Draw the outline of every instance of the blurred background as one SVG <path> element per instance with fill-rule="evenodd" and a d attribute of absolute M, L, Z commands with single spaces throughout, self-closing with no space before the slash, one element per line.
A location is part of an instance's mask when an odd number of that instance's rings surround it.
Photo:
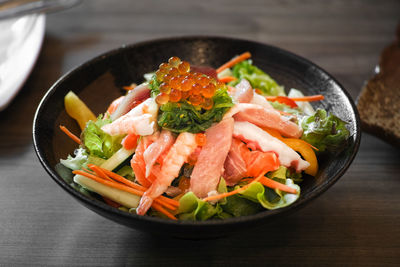
<path fill-rule="evenodd" d="M 0 113 L 0 177 L 3 184 L 0 188 L 0 265 L 123 265 L 127 264 L 144 265 L 164 264 L 185 265 L 194 263 L 211 266 L 247 264 L 298 265 L 370 265 L 383 266 L 400 264 L 400 217 L 399 150 L 371 135 L 364 133 L 358 155 L 349 170 L 331 189 L 309 205 L 296 213 L 256 231 L 211 241 L 194 241 L 155 237 L 120 226 L 89 211 L 63 192 L 48 176 L 40 165 L 32 146 L 32 119 L 39 101 L 54 82 L 69 70 L 102 53 L 122 45 L 162 37 L 189 35 L 212 35 L 242 38 L 277 46 L 309 59 L 333 75 L 349 92 L 355 101 L 364 84 L 373 74 L 383 48 L 395 40 L 395 33 L 400 17 L 400 1 L 337 0 L 331 1 L 305 0 L 246 0 L 191 1 L 181 0 L 162 1 L 100 0 L 85 0 L 80 4 L 66 10 L 46 15 L 43 43 L 35 64 L 17 96 Z M 0 36 L 6 30 L 0 26 Z"/>

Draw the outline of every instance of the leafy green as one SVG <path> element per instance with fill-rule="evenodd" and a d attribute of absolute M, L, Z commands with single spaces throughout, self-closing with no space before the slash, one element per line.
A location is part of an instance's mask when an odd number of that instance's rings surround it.
<path fill-rule="evenodd" d="M 135 179 L 135 175 L 132 168 L 128 165 L 126 165 L 124 166 L 117 171 L 117 174 L 124 177 L 129 180 L 134 181 Z"/>
<path fill-rule="evenodd" d="M 208 219 L 212 217 L 218 213 L 222 213 L 222 210 L 218 204 L 214 206 L 196 197 L 193 192 L 187 192 L 180 200 L 180 205 L 178 210 L 179 216 L 178 214 L 179 219 L 184 220 L 196 220 L 203 221 Z"/>
<path fill-rule="evenodd" d="M 84 167 L 88 160 L 88 155 L 85 149 L 83 148 L 79 148 L 74 151 L 74 156 L 69 155 L 68 154 L 67 159 L 60 159 L 60 163 L 69 169 L 74 170 L 78 170 L 82 168 L 83 165 Z"/>
<path fill-rule="evenodd" d="M 273 101 L 269 102 L 273 107 L 275 109 L 298 116 L 296 115 L 300 115 L 301 112 L 300 111 L 298 108 L 292 108 L 289 106 L 285 104 L 281 103 L 277 101 Z"/>
<path fill-rule="evenodd" d="M 245 79 L 249 81 L 253 88 L 257 88 L 261 90 L 265 95 L 270 95 L 274 96 L 281 95 L 285 95 L 284 88 L 281 86 L 267 74 L 257 67 L 253 65 L 251 60 L 247 60 L 239 63 L 234 66 L 232 71 L 234 76 L 238 80 L 229 84 L 233 86 L 237 84 L 241 79 Z"/>
<path fill-rule="evenodd" d="M 184 101 L 177 103 L 169 102 L 161 106 L 158 119 L 158 124 L 159 126 L 176 133 L 187 132 L 196 133 L 204 131 L 212 125 L 212 123 L 221 121 L 228 109 L 233 106 L 232 100 L 225 89 L 218 89 L 213 97 L 214 104 L 213 108 L 209 110 L 205 110 L 199 107 L 196 107 Z"/>
<path fill-rule="evenodd" d="M 262 206 L 260 205 L 259 204 L 236 195 L 232 195 L 232 196 L 227 197 L 227 202 L 225 205 L 221 206 L 223 210 L 227 213 L 232 215 L 233 217 L 237 217 L 250 215 L 255 214 L 263 210 Z"/>
<path fill-rule="evenodd" d="M 326 150 L 331 151 L 338 151 L 343 145 L 346 141 L 350 134 L 346 127 L 346 123 L 331 113 L 329 117 L 326 111 L 322 109 L 318 109 L 314 115 L 303 118 L 301 125 L 303 129 L 303 134 L 301 138 L 312 145 L 318 148 L 321 153 Z"/>
<path fill-rule="evenodd" d="M 300 194 L 300 187 L 293 183 L 292 179 L 285 179 L 286 183 L 285 184 L 297 190 L 297 194 L 291 194 L 283 192 L 279 190 L 275 190 L 265 187 L 259 182 L 252 183 L 247 189 L 239 193 L 238 196 L 240 196 L 256 203 L 260 203 L 263 207 L 270 210 L 285 207 L 291 204 L 297 200 Z"/>
<path fill-rule="evenodd" d="M 155 74 L 154 73 L 148 81 L 149 83 L 149 87 L 151 92 L 151 96 L 154 97 L 155 97 L 160 93 L 159 88 L 160 84 L 161 84 L 157 79 Z"/>
<path fill-rule="evenodd" d="M 117 151 L 122 147 L 121 143 L 123 136 L 111 136 L 102 131 L 101 127 L 112 122 L 110 118 L 103 118 L 101 114 L 94 123 L 92 120 L 88 122 L 82 134 L 82 139 L 84 147 L 85 147 L 90 155 L 98 157 L 104 159 L 108 159 Z"/>

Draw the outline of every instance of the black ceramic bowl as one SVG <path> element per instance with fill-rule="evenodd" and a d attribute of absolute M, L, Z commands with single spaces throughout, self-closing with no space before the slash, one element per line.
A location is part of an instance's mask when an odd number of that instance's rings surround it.
<path fill-rule="evenodd" d="M 251 41 L 217 37 L 180 37 L 149 41 L 122 47 L 103 54 L 83 64 L 60 78 L 48 91 L 39 105 L 34 119 L 33 130 L 34 147 L 41 163 L 53 179 L 67 192 L 85 206 L 103 216 L 124 225 L 145 231 L 183 237 L 203 237 L 224 235 L 233 231 L 269 222 L 273 218 L 289 213 L 304 205 L 332 186 L 344 173 L 350 165 L 356 154 L 360 141 L 360 127 L 358 114 L 355 106 L 349 95 L 331 75 L 309 61 L 279 48 Z M 302 192 L 298 201 L 288 207 L 270 211 L 266 210 L 255 215 L 224 220 L 217 220 L 201 222 L 175 221 L 127 213 L 111 207 L 99 201 L 90 199 L 72 188 L 56 173 L 54 166 L 63 158 L 72 153 L 76 146 L 65 137 L 58 127 L 62 123 L 74 132 L 79 132 L 78 124 L 66 115 L 63 103 L 63 98 L 69 90 L 73 90 L 96 114 L 104 112 L 110 102 L 123 93 L 122 87 L 133 82 L 141 82 L 144 74 L 155 70 L 161 62 L 165 62 L 170 56 L 177 56 L 193 64 L 217 67 L 234 56 L 250 50 L 255 65 L 259 67 L 269 74 L 287 89 L 292 87 L 302 90 L 306 95 L 323 94 L 326 99 L 313 105 L 324 108 L 346 121 L 351 134 L 348 144 L 340 154 L 323 157 L 320 161 L 320 169 L 316 178 L 307 179 L 301 184 Z"/>

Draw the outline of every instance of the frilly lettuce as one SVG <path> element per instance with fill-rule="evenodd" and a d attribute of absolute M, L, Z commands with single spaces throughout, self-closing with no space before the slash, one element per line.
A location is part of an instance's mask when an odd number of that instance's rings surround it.
<path fill-rule="evenodd" d="M 264 187 L 261 183 L 257 182 L 251 184 L 247 189 L 243 191 L 238 194 L 242 197 L 257 203 L 259 203 L 265 208 L 271 210 L 285 207 L 291 204 L 297 200 L 300 194 L 300 187 L 293 183 L 292 179 L 286 179 L 286 185 L 296 189 L 298 194 L 291 194 L 283 192 L 279 190 L 275 190 L 268 188 Z"/>
<path fill-rule="evenodd" d="M 350 134 L 346 127 L 346 123 L 337 117 L 332 114 L 328 115 L 326 111 L 322 109 L 318 109 L 314 115 L 303 118 L 301 125 L 303 129 L 303 134 L 301 138 L 312 145 L 316 147 L 322 152 L 326 150 L 333 151 L 339 150 L 346 141 Z"/>
<path fill-rule="evenodd" d="M 281 95 L 285 95 L 283 87 L 278 85 L 276 81 L 274 80 L 267 74 L 257 67 L 253 65 L 251 60 L 247 60 L 239 63 L 234 66 L 232 72 L 234 76 L 239 79 L 236 81 L 231 83 L 232 86 L 236 85 L 243 78 L 249 81 L 253 88 L 257 88 L 261 90 L 265 95 L 270 95 L 274 96 Z"/>
<path fill-rule="evenodd" d="M 285 207 L 293 203 L 299 198 L 300 192 L 300 187 L 293 183 L 292 179 L 285 179 L 286 169 L 283 167 L 272 174 L 274 180 L 285 183 L 287 185 L 297 190 L 298 194 L 291 194 L 276 190 L 264 187 L 261 183 L 257 182 L 253 183 L 245 190 L 237 194 L 221 200 L 214 205 L 213 205 L 198 198 L 191 192 L 186 193 L 180 200 L 180 204 L 178 212 L 179 219 L 184 220 L 196 220 L 219 219 L 244 216 L 258 213 L 264 209 L 275 209 Z M 218 188 L 219 193 L 226 192 L 227 188 L 221 182 Z M 237 189 L 239 185 L 234 188 Z"/>
<path fill-rule="evenodd" d="M 88 155 L 85 149 L 81 148 L 79 148 L 74 151 L 74 156 L 69 155 L 68 154 L 67 159 L 60 159 L 60 163 L 66 167 L 72 170 L 78 170 L 82 168 L 83 165 L 87 163 L 88 159 Z"/>
<path fill-rule="evenodd" d="M 101 127 L 112 122 L 110 118 L 104 118 L 100 115 L 95 122 L 91 121 L 87 123 L 86 127 L 82 133 L 82 138 L 83 144 L 89 154 L 100 158 L 107 159 L 109 158 L 117 151 L 122 147 L 121 143 L 123 136 L 111 136 L 102 131 Z"/>

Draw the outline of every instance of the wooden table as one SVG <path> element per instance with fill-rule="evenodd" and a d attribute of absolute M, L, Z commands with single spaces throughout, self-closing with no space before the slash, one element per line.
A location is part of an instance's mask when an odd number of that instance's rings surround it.
<path fill-rule="evenodd" d="M 32 118 L 40 99 L 55 80 L 75 66 L 101 53 L 124 44 L 160 37 L 194 34 L 231 36 L 259 41 L 278 46 L 307 58 L 324 68 L 339 80 L 355 100 L 364 82 L 372 75 L 381 50 L 394 38 L 394 32 L 400 17 L 400 1 L 319 1 L 315 0 L 301 1 L 183 1 L 120 1 L 97 0 L 87 1 L 72 9 L 48 16 L 46 34 L 40 57 L 30 77 L 14 102 L 0 114 L 0 265 L 149 265 L 180 265 L 199 264 L 209 266 L 232 265 L 351 265 L 355 266 L 374 265 L 400 265 L 400 150 L 364 132 L 358 154 L 349 170 L 332 188 L 300 211 L 271 223 L 262 228 L 215 240 L 192 241 L 157 237 L 127 228 L 103 218 L 80 205 L 51 180 L 38 161 L 32 146 Z"/>

